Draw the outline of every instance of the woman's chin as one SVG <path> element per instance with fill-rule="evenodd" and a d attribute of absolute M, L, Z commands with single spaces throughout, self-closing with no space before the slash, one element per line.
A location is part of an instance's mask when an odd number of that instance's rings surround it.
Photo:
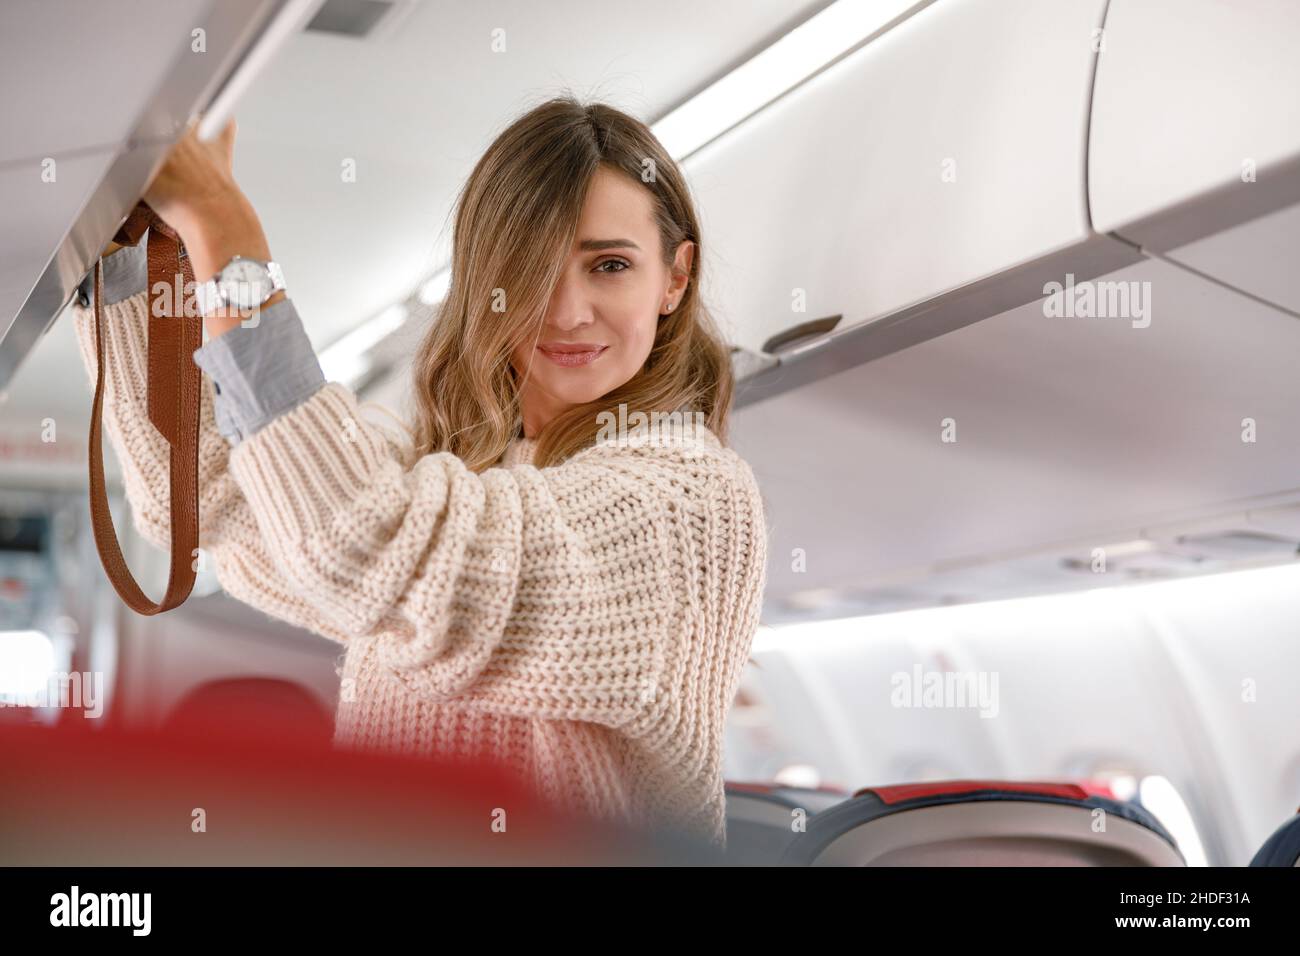
<path fill-rule="evenodd" d="M 611 389 L 603 387 L 603 383 L 593 381 L 581 383 L 570 381 L 561 383 L 548 384 L 547 391 L 565 406 L 571 406 L 589 403 L 595 401 Z"/>

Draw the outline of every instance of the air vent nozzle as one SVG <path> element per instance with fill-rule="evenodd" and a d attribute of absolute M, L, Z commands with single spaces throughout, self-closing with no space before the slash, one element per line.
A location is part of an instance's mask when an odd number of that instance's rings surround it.
<path fill-rule="evenodd" d="M 325 0 L 304 29 L 307 33 L 312 31 L 357 37 L 367 37 L 387 17 L 398 4 L 395 0 Z"/>

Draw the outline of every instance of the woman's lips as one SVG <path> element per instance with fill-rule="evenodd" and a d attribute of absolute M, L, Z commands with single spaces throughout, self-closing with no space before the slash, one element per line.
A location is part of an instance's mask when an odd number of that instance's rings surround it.
<path fill-rule="evenodd" d="M 545 346 L 538 346 L 539 351 L 554 363 L 563 367 L 576 367 L 588 365 L 594 361 L 607 350 L 608 346 L 603 346 L 575 351 L 568 347 L 562 350 L 549 348 Z"/>

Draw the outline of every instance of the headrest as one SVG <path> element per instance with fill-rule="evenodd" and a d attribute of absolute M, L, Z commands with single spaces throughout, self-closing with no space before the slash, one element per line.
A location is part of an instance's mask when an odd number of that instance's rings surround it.
<path fill-rule="evenodd" d="M 1266 841 L 1250 862 L 1250 867 L 1293 867 L 1300 866 L 1300 810 L 1297 815 L 1281 825 Z"/>
<path fill-rule="evenodd" d="M 1077 813 L 1092 814 L 1097 810 L 1138 829 L 1124 835 L 1141 846 L 1120 845 L 1124 840 L 1096 847 L 1100 857 L 1112 856 L 1118 864 L 1126 855 L 1168 861 L 1162 865 L 1184 865 L 1173 839 L 1163 826 L 1144 808 L 1106 796 L 1103 788 L 1089 783 L 988 780 L 958 780 L 861 788 L 852 798 L 811 818 L 806 832 L 787 847 L 781 863 L 788 865 L 811 865 L 833 844 L 854 832 L 865 850 L 848 854 L 864 860 L 879 852 L 882 858 L 919 858 L 920 853 L 905 853 L 909 838 L 918 846 L 932 840 L 952 847 L 961 846 L 967 856 L 986 851 L 995 859 L 999 840 L 1004 848 L 1021 847 L 1024 859 L 1050 851 L 1044 849 L 1054 842 L 1064 847 L 1081 825 L 1073 818 Z M 886 820 L 903 823 L 896 815 L 925 811 L 928 816 L 906 818 L 907 833 L 900 826 L 876 827 L 874 842 L 865 829 Z M 1038 805 L 1031 813 L 1018 808 L 1012 815 L 1002 812 L 996 805 L 1012 803 Z M 1018 852 L 1009 848 L 1002 856 L 1012 859 Z M 968 814 L 959 812 L 964 805 L 972 809 Z M 885 829 L 892 831 L 889 839 L 884 838 Z"/>

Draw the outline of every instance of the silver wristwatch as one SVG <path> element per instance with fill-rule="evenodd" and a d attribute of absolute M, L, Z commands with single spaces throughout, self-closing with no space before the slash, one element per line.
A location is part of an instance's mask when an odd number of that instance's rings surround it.
<path fill-rule="evenodd" d="M 201 313 L 206 315 L 223 306 L 233 306 L 244 311 L 259 307 L 276 292 L 285 289 L 283 273 L 278 263 L 261 261 L 236 255 L 211 279 L 198 285 L 195 291 L 196 302 Z"/>

